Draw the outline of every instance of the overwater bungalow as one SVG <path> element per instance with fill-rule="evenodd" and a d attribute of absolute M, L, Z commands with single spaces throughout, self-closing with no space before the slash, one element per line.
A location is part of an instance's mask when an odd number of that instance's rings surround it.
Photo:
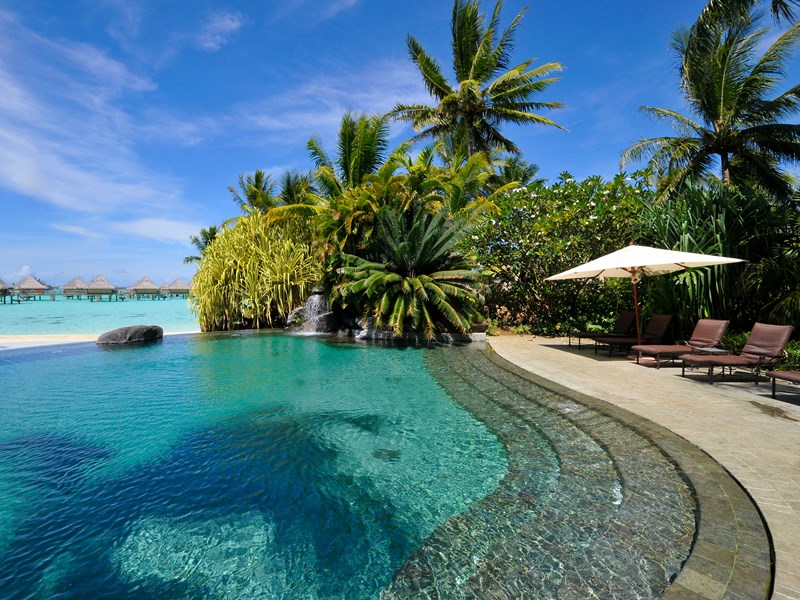
<path fill-rule="evenodd" d="M 186 298 L 188 295 L 190 288 L 191 287 L 180 278 L 176 278 L 169 286 L 170 295 L 180 297 Z"/>
<path fill-rule="evenodd" d="M 14 286 L 0 279 L 0 298 L 2 298 L 2 302 L 5 304 L 10 297 L 13 304 L 15 294 L 14 289 L 13 291 Z"/>
<path fill-rule="evenodd" d="M 128 295 L 138 299 L 143 298 L 159 298 L 159 288 L 157 284 L 147 277 L 145 276 L 127 288 Z"/>
<path fill-rule="evenodd" d="M 15 293 L 24 299 L 40 299 L 51 287 L 29 275 L 16 284 L 13 288 Z"/>
<path fill-rule="evenodd" d="M 68 298 L 74 298 L 81 299 L 83 295 L 88 295 L 89 284 L 84 281 L 79 276 L 71 280 L 62 287 L 63 295 Z"/>
<path fill-rule="evenodd" d="M 106 277 L 102 275 L 98 275 L 93 281 L 88 284 L 87 289 L 87 294 L 90 300 L 101 300 L 107 296 L 109 300 L 119 300 L 118 290 L 114 285 L 110 283 Z"/>
<path fill-rule="evenodd" d="M 164 281 L 159 287 L 159 295 L 163 298 L 169 298 L 170 296 L 169 283 L 168 281 Z"/>

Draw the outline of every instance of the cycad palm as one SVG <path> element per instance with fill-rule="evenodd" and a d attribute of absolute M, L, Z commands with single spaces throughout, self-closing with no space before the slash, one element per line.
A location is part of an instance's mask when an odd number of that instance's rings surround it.
<path fill-rule="evenodd" d="M 772 99 L 765 98 L 782 79 L 784 62 L 800 39 L 800 24 L 794 24 L 775 41 L 760 58 L 756 53 L 767 30 L 754 28 L 757 18 L 730 23 L 720 20 L 674 34 L 673 47 L 681 59 L 681 87 L 687 103 L 701 122 L 696 122 L 672 110 L 642 106 L 646 113 L 671 124 L 680 136 L 646 139 L 635 144 L 622 153 L 622 165 L 648 158 L 651 167 L 663 175 L 660 185 L 662 195 L 672 195 L 686 180 L 706 176 L 718 165 L 722 182 L 755 184 L 785 199 L 790 192 L 791 184 L 779 165 L 781 161 L 800 161 L 800 126 L 780 122 L 800 110 L 800 86 L 796 86 Z"/>
<path fill-rule="evenodd" d="M 447 219 L 443 210 L 432 217 L 420 202 L 408 215 L 388 209 L 380 211 L 378 230 L 382 255 L 374 263 L 354 256 L 349 257 L 351 265 L 338 270 L 343 280 L 336 288 L 335 293 L 341 296 L 344 304 L 355 303 L 374 318 L 378 327 L 389 327 L 398 336 L 409 330 L 422 333 L 431 340 L 440 329 L 452 327 L 461 332 L 467 332 L 471 323 L 481 318 L 479 308 L 483 301 L 476 286 L 480 275 L 464 257 L 453 252 L 455 247 L 468 231 L 463 221 Z"/>
<path fill-rule="evenodd" d="M 479 0 L 455 0 L 452 18 L 452 40 L 453 66 L 456 78 L 454 86 L 448 82 L 436 60 L 427 54 L 420 43 L 410 35 L 406 40 L 411 58 L 420 71 L 426 88 L 437 102 L 436 106 L 397 104 L 389 114 L 397 120 L 410 122 L 419 133 L 413 140 L 436 139 L 450 135 L 465 136 L 467 155 L 498 148 L 518 154 L 520 149 L 499 131 L 502 123 L 526 124 L 531 123 L 561 127 L 549 119 L 533 112 L 563 107 L 561 103 L 533 101 L 533 97 L 543 91 L 557 79 L 546 77 L 551 73 L 562 69 L 561 64 L 553 62 L 531 69 L 532 58 L 515 67 L 509 68 L 513 37 L 525 10 L 520 11 L 506 30 L 500 32 L 500 12 L 503 0 L 498 0 L 488 24 L 481 13 Z"/>

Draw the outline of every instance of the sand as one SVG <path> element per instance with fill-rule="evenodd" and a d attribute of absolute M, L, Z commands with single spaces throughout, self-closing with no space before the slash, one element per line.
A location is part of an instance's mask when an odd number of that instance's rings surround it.
<path fill-rule="evenodd" d="M 50 335 L 0 335 L 0 351 L 24 348 L 83 342 L 95 342 L 99 336 L 95 334 L 54 334 Z M 186 331 L 182 332 L 174 332 L 166 333 L 163 335 L 178 335 L 192 333 L 200 333 L 197 331 Z"/>

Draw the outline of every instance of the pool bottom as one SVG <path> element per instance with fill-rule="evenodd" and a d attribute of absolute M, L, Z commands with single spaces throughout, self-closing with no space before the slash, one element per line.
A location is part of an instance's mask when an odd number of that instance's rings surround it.
<path fill-rule="evenodd" d="M 753 502 L 731 476 L 715 461 L 675 434 L 605 402 L 576 393 L 519 369 L 490 351 L 466 349 L 428 354 L 428 366 L 443 386 L 509 446 L 509 473 L 496 492 L 438 528 L 398 573 L 382 598 L 420 598 L 521 597 L 549 598 L 768 597 L 772 586 L 772 552 L 767 529 Z M 537 457 L 524 448 L 525 431 L 533 429 L 546 435 L 560 456 L 560 475 L 538 504 L 526 491 L 526 474 L 533 470 Z M 572 435 L 561 439 L 548 434 L 559 420 L 572 424 Z"/>

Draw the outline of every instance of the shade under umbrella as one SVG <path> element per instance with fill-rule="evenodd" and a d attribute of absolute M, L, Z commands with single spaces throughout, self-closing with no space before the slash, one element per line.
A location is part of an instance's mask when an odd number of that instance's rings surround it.
<path fill-rule="evenodd" d="M 637 339 L 641 341 L 637 288 L 636 284 L 644 276 L 660 275 L 678 271 L 688 268 L 702 267 L 742 262 L 742 259 L 713 255 L 676 251 L 631 244 L 619 250 L 555 275 L 546 278 L 546 280 L 559 280 L 585 278 L 632 278 L 637 332 Z"/>

